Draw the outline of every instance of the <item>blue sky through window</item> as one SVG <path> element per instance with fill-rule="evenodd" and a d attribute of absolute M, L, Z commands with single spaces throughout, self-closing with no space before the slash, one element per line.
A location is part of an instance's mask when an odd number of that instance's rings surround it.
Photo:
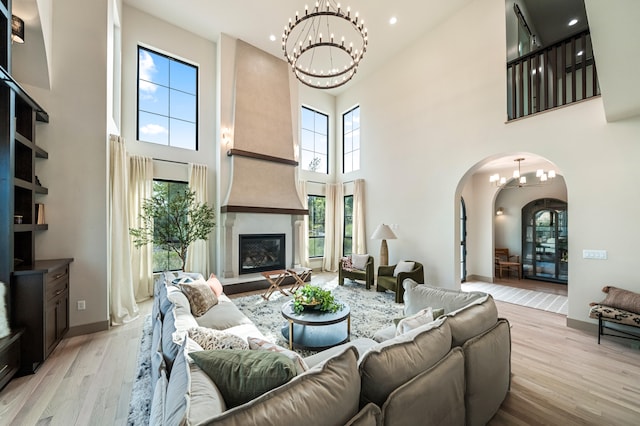
<path fill-rule="evenodd" d="M 197 150 L 197 88 L 198 72 L 197 67 L 185 63 L 142 47 L 138 47 L 138 140 L 193 150 Z"/>

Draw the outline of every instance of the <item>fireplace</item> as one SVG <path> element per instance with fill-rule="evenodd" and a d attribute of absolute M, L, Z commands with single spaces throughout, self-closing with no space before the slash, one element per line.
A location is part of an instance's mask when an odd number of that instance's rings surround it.
<path fill-rule="evenodd" d="M 255 273 L 272 270 L 285 269 L 286 265 L 285 234 L 241 234 L 239 237 L 239 275 L 246 274 Z"/>

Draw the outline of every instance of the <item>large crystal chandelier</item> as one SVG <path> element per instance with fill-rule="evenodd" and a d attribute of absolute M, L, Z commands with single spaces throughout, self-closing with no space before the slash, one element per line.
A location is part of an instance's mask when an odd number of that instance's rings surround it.
<path fill-rule="evenodd" d="M 298 80 L 304 84 L 313 88 L 328 89 L 339 87 L 352 79 L 365 52 L 368 44 L 367 29 L 364 25 L 364 20 L 360 18 L 358 12 L 352 13 L 349 7 L 343 9 L 340 4 L 330 0 L 319 0 L 311 10 L 306 5 L 303 14 L 295 13 L 295 18 L 290 18 L 288 24 L 284 28 L 282 43 L 284 54 Z"/>
<path fill-rule="evenodd" d="M 529 186 L 536 186 L 543 185 L 549 182 L 549 180 L 556 177 L 556 173 L 553 169 L 546 171 L 543 169 L 536 169 L 536 176 L 537 180 L 533 182 L 527 182 L 527 177 L 521 172 L 521 162 L 525 160 L 525 158 L 517 158 L 513 161 L 518 163 L 517 169 L 515 169 L 512 175 L 512 178 L 508 178 L 499 174 L 494 174 L 489 177 L 489 182 L 503 189 L 510 188 L 515 188 Z"/>

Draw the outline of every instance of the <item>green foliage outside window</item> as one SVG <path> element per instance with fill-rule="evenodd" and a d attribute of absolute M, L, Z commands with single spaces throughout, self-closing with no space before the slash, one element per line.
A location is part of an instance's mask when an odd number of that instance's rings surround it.
<path fill-rule="evenodd" d="M 353 225 L 353 195 L 344 196 L 344 227 L 343 250 L 343 255 L 346 256 L 352 254 L 352 247 Z"/>
<path fill-rule="evenodd" d="M 154 245 L 153 260 L 153 272 L 168 270 L 184 270 L 188 246 L 198 240 L 207 240 L 215 225 L 215 211 L 206 204 L 195 202 L 195 192 L 189 190 L 187 184 L 183 183 L 160 181 L 154 181 L 154 195 L 143 202 L 141 215 L 142 223 L 141 228 L 131 228 L 130 233 L 133 238 L 134 246 L 139 247 L 150 243 Z"/>
<path fill-rule="evenodd" d="M 308 195 L 309 219 L 309 257 L 322 257 L 324 253 L 325 220 L 325 196 Z"/>

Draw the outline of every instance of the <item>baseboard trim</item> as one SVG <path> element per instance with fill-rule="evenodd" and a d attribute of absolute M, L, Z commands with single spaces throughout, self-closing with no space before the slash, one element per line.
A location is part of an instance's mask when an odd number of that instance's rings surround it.
<path fill-rule="evenodd" d="M 477 275 L 470 274 L 472 275 L 468 275 L 466 279 L 467 282 L 472 281 L 478 281 L 482 282 L 493 283 L 494 281 L 492 277 L 488 277 Z"/>
<path fill-rule="evenodd" d="M 566 317 L 566 325 L 567 327 L 591 333 L 594 333 L 597 337 L 598 329 L 598 324 L 589 322 L 582 321 Z"/>
<path fill-rule="evenodd" d="M 73 337 L 81 335 L 94 333 L 96 332 L 105 331 L 109 329 L 109 320 L 104 321 L 72 327 L 70 328 L 65 337 Z"/>

